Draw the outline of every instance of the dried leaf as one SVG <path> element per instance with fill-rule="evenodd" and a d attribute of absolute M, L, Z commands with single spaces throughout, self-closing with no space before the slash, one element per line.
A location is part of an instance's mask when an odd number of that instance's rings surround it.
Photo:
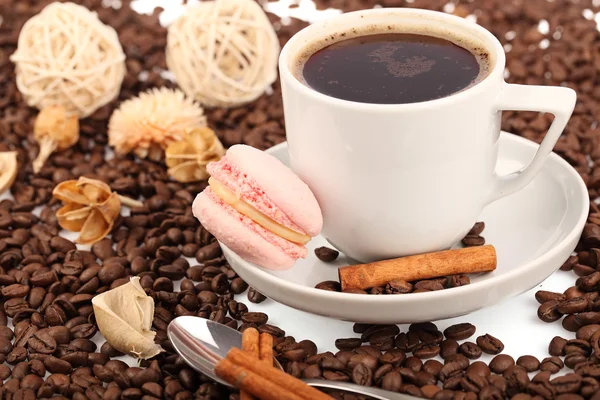
<path fill-rule="evenodd" d="M 129 283 L 125 284 L 94 297 L 92 301 L 95 317 L 99 330 L 111 346 L 122 352 L 138 358 L 147 359 L 153 357 L 164 350 L 154 342 L 155 332 L 151 330 L 152 321 L 154 313 L 154 300 L 146 294 L 139 283 L 139 277 L 132 277 Z"/>

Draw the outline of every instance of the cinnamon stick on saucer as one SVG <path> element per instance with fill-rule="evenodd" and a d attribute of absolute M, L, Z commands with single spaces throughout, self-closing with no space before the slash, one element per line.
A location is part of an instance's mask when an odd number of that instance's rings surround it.
<path fill-rule="evenodd" d="M 353 289 L 365 289 L 384 285 L 393 280 L 411 281 L 464 273 L 474 273 L 491 271 L 496 269 L 497 261 L 495 248 L 490 245 L 485 245 L 423 254 L 365 264 L 342 267 L 338 269 L 339 277 L 342 291 Z"/>

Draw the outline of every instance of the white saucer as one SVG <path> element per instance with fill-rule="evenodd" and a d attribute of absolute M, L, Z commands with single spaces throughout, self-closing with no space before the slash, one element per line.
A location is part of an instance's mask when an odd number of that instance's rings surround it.
<path fill-rule="evenodd" d="M 249 284 L 273 300 L 303 311 L 347 321 L 377 323 L 400 323 L 438 320 L 463 315 L 522 293 L 536 286 L 558 269 L 575 248 L 585 223 L 589 208 L 588 192 L 578 173 L 555 153 L 551 155 L 539 175 L 522 191 L 498 201 L 486 208 L 480 218 L 487 225 L 483 234 L 487 243 L 495 245 L 498 255 L 498 267 L 496 271 L 471 277 L 471 284 L 461 287 L 433 292 L 401 295 L 363 295 L 339 293 L 315 289 L 313 285 L 326 280 L 337 280 L 337 267 L 352 263 L 342 255 L 333 263 L 320 262 L 314 254 L 314 249 L 324 245 L 331 246 L 319 235 L 308 244 L 309 252 L 308 258 L 299 260 L 290 270 L 277 272 L 263 269 L 245 261 L 221 244 L 226 258 L 238 274 Z M 503 132 L 500 139 L 500 151 L 497 173 L 504 174 L 520 169 L 530 161 L 539 146 L 528 140 Z M 283 143 L 268 150 L 286 164 L 288 160 L 287 145 Z"/>

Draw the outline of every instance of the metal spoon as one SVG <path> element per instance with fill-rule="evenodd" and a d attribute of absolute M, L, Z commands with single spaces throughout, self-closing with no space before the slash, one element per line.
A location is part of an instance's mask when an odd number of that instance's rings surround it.
<path fill-rule="evenodd" d="M 179 354 L 190 366 L 222 384 L 228 386 L 232 386 L 215 375 L 214 369 L 219 360 L 225 357 L 229 350 L 234 347 L 241 348 L 241 333 L 224 325 L 199 317 L 183 316 L 173 319 L 167 329 L 168 336 L 174 348 Z M 416 397 L 375 388 L 348 383 L 315 379 L 303 379 L 309 386 L 342 390 L 348 392 L 365 395 L 379 400 L 410 400 L 417 399 Z M 277 363 L 280 369 L 282 367 Z"/>

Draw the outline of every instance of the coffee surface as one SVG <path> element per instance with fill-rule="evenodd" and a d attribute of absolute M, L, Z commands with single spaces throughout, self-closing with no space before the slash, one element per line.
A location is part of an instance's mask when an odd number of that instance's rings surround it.
<path fill-rule="evenodd" d="M 302 69 L 302 73 L 305 83 L 312 88 L 326 95 L 346 100 L 365 103 L 386 104 L 400 104 L 422 102 L 449 96 L 474 84 L 485 77 L 487 57 L 485 53 L 475 53 L 448 40 L 436 37 L 409 33 L 380 33 L 342 40 L 317 51 L 306 60 Z"/>

